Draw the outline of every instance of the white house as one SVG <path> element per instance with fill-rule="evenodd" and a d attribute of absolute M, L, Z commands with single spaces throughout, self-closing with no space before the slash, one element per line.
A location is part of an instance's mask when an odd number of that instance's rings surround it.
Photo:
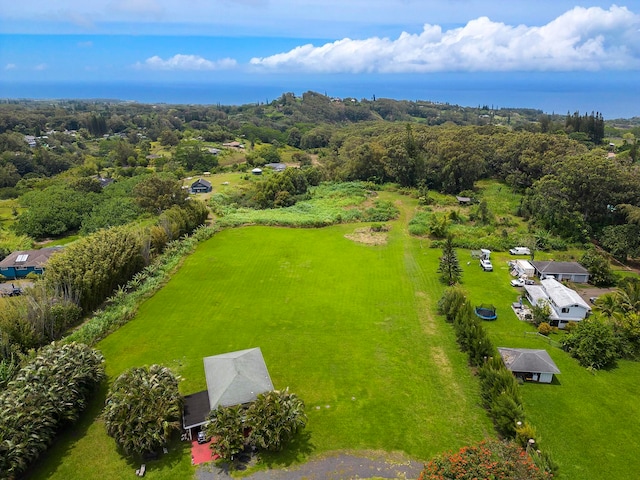
<path fill-rule="evenodd" d="M 564 328 L 570 322 L 579 322 L 591 313 L 591 307 L 582 299 L 578 293 L 552 278 L 541 279 L 540 285 L 524 285 L 527 298 L 532 305 L 538 306 L 544 303 L 548 304 L 551 310 L 550 317 L 550 325 Z"/>

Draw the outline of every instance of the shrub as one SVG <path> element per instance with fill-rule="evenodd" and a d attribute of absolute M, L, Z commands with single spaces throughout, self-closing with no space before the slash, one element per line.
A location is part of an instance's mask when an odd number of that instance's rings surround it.
<path fill-rule="evenodd" d="M 453 479 L 462 480 L 495 479 L 541 480 L 551 478 L 550 474 L 536 466 L 527 453 L 519 446 L 512 442 L 504 442 L 496 440 L 484 440 L 478 444 L 464 447 L 455 453 L 451 452 L 438 456 L 427 463 L 418 480 L 434 480 Z"/>
<path fill-rule="evenodd" d="M 589 318 L 580 322 L 571 333 L 566 336 L 562 343 L 564 349 L 568 351 L 581 365 L 589 368 L 598 369 L 609 367 L 614 365 L 619 357 L 620 349 L 620 341 L 615 335 L 613 328 L 610 324 L 604 322 L 596 318 Z"/>
<path fill-rule="evenodd" d="M 551 333 L 552 329 L 552 328 L 549 323 L 545 322 L 541 322 L 538 326 L 538 333 L 547 336 Z"/>

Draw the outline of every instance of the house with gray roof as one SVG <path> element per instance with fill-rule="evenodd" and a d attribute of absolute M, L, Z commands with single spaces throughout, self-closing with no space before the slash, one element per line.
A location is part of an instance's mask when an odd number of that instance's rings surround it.
<path fill-rule="evenodd" d="M 203 193 L 207 193 L 212 191 L 212 184 L 208 181 L 200 178 L 192 183 L 190 187 L 190 192 L 193 194 Z"/>
<path fill-rule="evenodd" d="M 203 359 L 207 390 L 184 397 L 183 427 L 191 438 L 193 429 L 201 427 L 207 423 L 206 418 L 211 410 L 218 408 L 219 406 L 226 407 L 238 405 L 247 405 L 256 400 L 259 394 L 273 391 L 274 387 L 259 347 L 207 357 Z"/>
<path fill-rule="evenodd" d="M 540 285 L 525 285 L 524 287 L 527 299 L 534 306 L 540 306 L 546 303 L 550 308 L 550 325 L 563 328 L 570 322 L 579 322 L 588 316 L 591 312 L 591 308 L 577 292 L 567 287 L 558 281 L 552 278 L 545 278 L 541 280 Z"/>
<path fill-rule="evenodd" d="M 537 275 L 541 278 L 548 277 L 552 277 L 559 281 L 570 281 L 576 283 L 587 283 L 589 279 L 589 273 L 587 269 L 577 262 L 542 261 L 531 261 Z"/>
<path fill-rule="evenodd" d="M 26 277 L 30 273 L 43 274 L 45 266 L 51 256 L 57 252 L 61 251 L 62 247 L 50 247 L 36 250 L 18 251 L 13 252 L 0 262 L 0 274 L 6 278 L 13 280 Z"/>
<path fill-rule="evenodd" d="M 517 377 L 523 380 L 542 383 L 552 383 L 553 375 L 561 373 L 556 365 L 551 358 L 546 350 L 540 349 L 531 349 L 515 348 L 497 347 L 506 368 L 510 371 Z"/>

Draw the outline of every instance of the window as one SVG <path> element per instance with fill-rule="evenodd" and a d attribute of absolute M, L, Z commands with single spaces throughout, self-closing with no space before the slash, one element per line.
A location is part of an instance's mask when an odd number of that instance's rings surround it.
<path fill-rule="evenodd" d="M 561 313 L 569 313 L 570 310 L 569 307 L 564 307 L 561 309 Z"/>

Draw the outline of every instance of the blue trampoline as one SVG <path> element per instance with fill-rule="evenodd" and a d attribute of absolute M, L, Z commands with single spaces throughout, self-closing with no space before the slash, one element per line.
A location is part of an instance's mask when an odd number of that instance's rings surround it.
<path fill-rule="evenodd" d="M 483 304 L 475 307 L 475 314 L 480 318 L 484 320 L 497 320 L 496 306 L 489 304 Z"/>

